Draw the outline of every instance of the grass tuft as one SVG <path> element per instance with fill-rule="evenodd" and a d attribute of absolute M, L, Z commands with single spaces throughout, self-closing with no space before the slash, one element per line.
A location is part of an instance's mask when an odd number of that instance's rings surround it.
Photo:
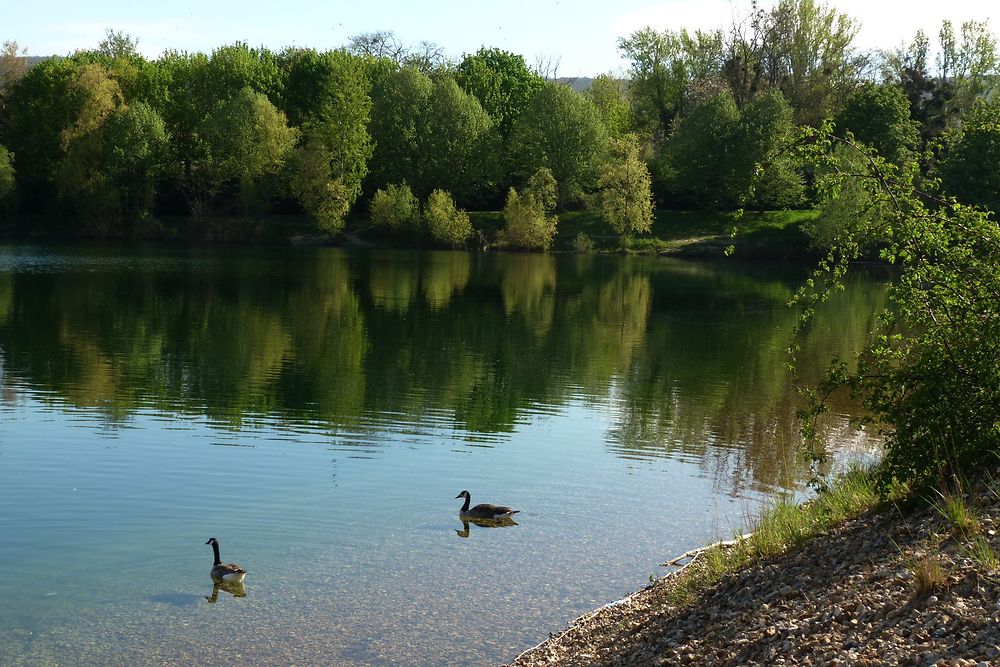
<path fill-rule="evenodd" d="M 939 561 L 935 557 L 926 556 L 915 561 L 911 567 L 914 577 L 914 590 L 916 597 L 920 598 L 943 589 L 947 580 L 947 576 Z"/>
<path fill-rule="evenodd" d="M 975 562 L 978 568 L 988 573 L 997 571 L 1000 567 L 1000 559 L 987 540 L 981 535 L 976 535 L 967 546 L 967 551 L 969 558 Z"/>
<path fill-rule="evenodd" d="M 932 505 L 950 527 L 953 535 L 963 538 L 968 538 L 980 532 L 980 522 L 974 511 L 969 505 L 960 489 L 957 493 L 936 491 L 939 498 Z"/>

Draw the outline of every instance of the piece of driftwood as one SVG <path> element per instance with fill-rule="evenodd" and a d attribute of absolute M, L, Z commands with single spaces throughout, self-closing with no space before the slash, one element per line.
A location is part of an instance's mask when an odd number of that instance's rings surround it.
<path fill-rule="evenodd" d="M 691 562 L 699 555 L 714 548 L 722 547 L 723 548 L 732 546 L 751 537 L 753 533 L 748 533 L 731 540 L 721 541 L 687 551 L 671 560 L 661 564 L 663 567 L 675 567 L 679 565 L 681 561 L 688 558 L 692 558 Z M 670 574 L 676 575 L 679 571 Z M 690 564 L 686 563 L 682 568 Z"/>

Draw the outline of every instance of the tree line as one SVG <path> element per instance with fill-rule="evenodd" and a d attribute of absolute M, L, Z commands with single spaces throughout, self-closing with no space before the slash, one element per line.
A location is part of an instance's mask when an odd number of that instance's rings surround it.
<path fill-rule="evenodd" d="M 828 245 L 845 217 L 815 188 L 818 167 L 789 149 L 804 128 L 832 125 L 837 133 L 870 147 L 901 172 L 970 204 L 1000 206 L 1000 171 L 981 167 L 1000 164 L 1000 105 L 994 97 L 998 66 L 995 37 L 984 22 L 942 23 L 935 45 L 921 32 L 905 47 L 868 54 L 854 46 L 859 22 L 816 0 L 782 0 L 766 11 L 753 3 L 730 26 L 712 31 L 641 29 L 618 43 L 630 66 L 625 76 L 600 75 L 584 93 L 529 67 L 522 56 L 489 47 L 452 61 L 434 44 L 407 46 L 386 32 L 357 35 L 344 48 L 326 51 L 290 47 L 277 52 L 240 43 L 216 48 L 211 54 L 168 51 L 154 61 L 141 57 L 131 36 L 110 30 L 97 48 L 28 65 L 24 52 L 8 41 L 0 55 L 0 220 L 41 231 L 109 236 L 155 235 L 165 219 L 185 217 L 206 225 L 227 216 L 261 219 L 267 213 L 307 214 L 325 232 L 340 233 L 348 215 L 370 216 L 373 225 L 404 238 L 463 247 L 475 234 L 466 210 L 503 210 L 503 228 L 485 243 L 542 250 L 551 246 L 560 210 L 594 208 L 618 235 L 648 232 L 656 208 L 762 209 L 824 206 L 825 213 L 809 227 L 815 244 Z"/>

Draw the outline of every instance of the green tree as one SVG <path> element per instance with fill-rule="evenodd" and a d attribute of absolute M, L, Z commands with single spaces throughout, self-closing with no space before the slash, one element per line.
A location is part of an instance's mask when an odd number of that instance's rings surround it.
<path fill-rule="evenodd" d="M 912 159 L 917 146 L 919 136 L 916 124 L 911 120 L 909 102 L 901 89 L 891 85 L 877 86 L 873 84 L 864 84 L 850 96 L 835 121 L 836 131 L 840 134 L 852 133 L 855 139 L 872 147 L 890 163 L 900 166 Z"/>
<path fill-rule="evenodd" d="M 108 230 L 107 225 L 119 215 L 119 198 L 103 160 L 104 129 L 107 119 L 123 105 L 120 87 L 103 66 L 93 63 L 78 67 L 68 84 L 69 93 L 75 100 L 78 111 L 72 123 L 61 131 L 62 156 L 56 168 L 55 178 L 60 199 L 82 217 L 88 219 L 95 231 L 102 233 Z"/>
<path fill-rule="evenodd" d="M 960 130 L 952 130 L 945 136 L 945 147 L 938 168 L 943 190 L 963 203 L 978 205 L 995 212 L 1000 212 L 1000 171 L 997 167 L 1000 163 L 1000 102 L 989 103 L 979 100 L 965 116 Z"/>
<path fill-rule="evenodd" d="M 515 156 L 516 172 L 526 176 L 534 172 L 540 167 L 548 168 L 558 183 L 560 204 L 566 205 L 579 202 L 596 187 L 597 178 L 607 145 L 607 133 L 596 108 L 590 100 L 566 86 L 558 83 L 548 83 L 539 90 L 515 125 L 512 138 L 512 151 Z"/>
<path fill-rule="evenodd" d="M 671 190 L 706 207 L 728 206 L 734 204 L 737 194 L 730 189 L 732 184 L 728 176 L 732 166 L 729 156 L 731 141 L 738 131 L 740 114 L 730 93 L 721 93 L 705 103 L 698 106 L 678 121 L 663 149 L 661 167 Z"/>
<path fill-rule="evenodd" d="M 762 210 L 769 208 L 791 208 L 801 204 L 804 196 L 803 178 L 789 148 L 794 142 L 793 111 L 779 90 L 771 90 L 744 107 L 740 115 L 740 122 L 733 140 L 730 188 L 740 203 Z"/>
<path fill-rule="evenodd" d="M 423 214 L 424 221 L 431 236 L 435 241 L 454 247 L 463 246 L 473 232 L 468 214 L 463 210 L 457 209 L 451 194 L 438 188 L 429 195 L 425 204 Z"/>
<path fill-rule="evenodd" d="M 21 203 L 29 211 L 52 210 L 56 201 L 54 184 L 57 170 L 64 153 L 63 130 L 73 123 L 82 105 L 82 98 L 71 86 L 71 81 L 75 79 L 78 65 L 68 59 L 48 59 L 35 65 L 5 93 L 6 107 L 3 125 L 5 145 L 17 156 L 18 186 L 22 194 Z"/>
<path fill-rule="evenodd" d="M 506 143 L 515 122 L 526 109 L 536 93 L 544 84 L 544 80 L 528 68 L 522 56 L 498 49 L 482 48 L 474 54 L 466 55 L 456 69 L 456 80 L 463 89 L 477 98 L 498 129 L 502 141 Z"/>
<path fill-rule="evenodd" d="M 750 203 L 762 208 L 772 206 L 784 207 L 798 203 L 802 195 L 802 183 L 786 149 L 792 138 L 791 110 L 779 91 L 774 90 L 762 96 L 740 111 L 728 91 L 719 94 L 679 120 L 663 151 L 662 159 L 669 185 L 674 192 L 707 207 L 732 207 Z"/>
<path fill-rule="evenodd" d="M 140 57 L 138 51 L 138 39 L 133 37 L 121 30 L 106 29 L 105 36 L 98 45 L 98 52 L 110 58 L 114 58 L 127 59 Z"/>
<path fill-rule="evenodd" d="M 867 63 L 866 57 L 856 51 L 852 45 L 860 25 L 856 21 L 832 7 L 813 0 L 781 0 L 771 11 L 767 17 L 771 55 L 769 59 L 768 76 L 774 87 L 779 87 L 794 111 L 796 124 L 807 124 L 815 126 L 836 113 L 841 103 L 856 86 Z"/>
<path fill-rule="evenodd" d="M 145 102 L 136 102 L 117 110 L 108 117 L 102 137 L 103 160 L 120 195 L 123 211 L 129 219 L 145 218 L 151 212 L 155 197 L 156 187 L 166 156 L 168 137 L 163 119 Z"/>
<path fill-rule="evenodd" d="M 909 104 L 910 117 L 918 124 L 920 137 L 924 145 L 936 138 L 945 130 L 947 125 L 946 106 L 952 94 L 951 86 L 947 82 L 943 82 L 933 76 L 929 70 L 930 52 L 930 42 L 924 31 L 918 31 L 910 45 L 882 53 L 883 65 L 883 77 L 886 83 L 899 86 L 904 93 Z"/>
<path fill-rule="evenodd" d="M 651 177 L 648 169 L 640 157 L 640 150 L 637 135 L 629 134 L 612 141 L 608 160 L 603 169 L 600 180 L 600 215 L 619 235 L 626 236 L 650 231 L 653 221 L 653 206 L 651 186 Z"/>
<path fill-rule="evenodd" d="M 503 217 L 505 224 L 499 235 L 499 241 L 502 246 L 530 250 L 547 250 L 551 247 L 556 231 L 558 219 L 552 212 L 557 202 L 557 183 L 550 170 L 542 167 L 532 175 L 523 191 L 519 194 L 513 187 L 509 190 L 506 204 L 503 210 Z"/>
<path fill-rule="evenodd" d="M 337 232 L 342 228 L 344 217 L 359 196 L 373 148 L 368 129 L 371 101 L 365 70 L 360 59 L 342 50 L 320 54 L 310 50 L 297 50 L 286 55 L 289 86 L 288 93 L 290 113 L 302 129 L 301 137 L 292 166 L 291 189 L 306 210 L 325 231 Z"/>
<path fill-rule="evenodd" d="M 418 138 L 418 168 L 423 192 L 430 188 L 443 188 L 454 194 L 460 202 L 469 202 L 482 186 L 484 167 L 482 160 L 491 154 L 485 147 L 492 122 L 475 97 L 462 91 L 453 78 L 446 75 L 435 78 L 427 103 L 425 120 L 421 124 L 424 131 Z"/>
<path fill-rule="evenodd" d="M 689 104 L 689 98 L 697 88 L 711 88 L 710 83 L 719 76 L 722 64 L 722 43 L 720 33 L 696 31 L 692 34 L 685 30 L 659 32 L 648 26 L 619 41 L 618 47 L 624 57 L 631 62 L 629 87 L 636 127 L 649 134 L 657 145 L 665 139 L 671 130 L 675 119 Z"/>
<path fill-rule="evenodd" d="M 989 29 L 987 23 L 982 21 L 967 21 L 962 24 L 959 35 L 955 34 L 953 24 L 945 19 L 939 32 L 940 47 L 937 57 L 939 85 L 947 89 L 948 93 L 944 95 L 944 123 L 947 128 L 958 124 L 958 120 L 965 111 L 971 108 L 979 98 L 990 99 L 996 88 L 997 77 L 1000 72 L 996 38 Z"/>
<path fill-rule="evenodd" d="M 200 99 L 206 110 L 210 112 L 218 103 L 234 98 L 247 88 L 264 95 L 273 103 L 278 103 L 286 83 L 287 72 L 282 69 L 278 56 L 266 49 L 250 48 L 246 43 L 239 42 L 214 49 L 203 65 L 195 70 L 194 92 Z"/>
<path fill-rule="evenodd" d="M 396 230 L 414 229 L 420 222 L 420 209 L 419 202 L 407 184 L 403 183 L 399 185 L 391 184 L 385 189 L 377 190 L 370 203 L 370 211 L 372 222 L 378 226 Z"/>
<path fill-rule="evenodd" d="M 377 79 L 371 88 L 372 110 L 368 129 L 375 144 L 370 165 L 369 181 L 373 187 L 381 187 L 406 180 L 415 184 L 419 193 L 426 194 L 423 188 L 430 184 L 425 183 L 420 167 L 420 141 L 426 136 L 427 108 L 433 85 L 431 78 L 413 67 L 403 67 Z"/>
<path fill-rule="evenodd" d="M 240 198 L 244 211 L 260 212 L 274 193 L 273 185 L 297 139 L 297 132 L 287 125 L 285 114 L 274 107 L 265 95 L 246 87 L 216 109 L 202 124 L 200 133 L 208 149 L 208 157 L 196 182 L 192 184 L 195 200 L 203 204 L 209 202 L 223 184 L 231 182 L 238 184 Z"/>
<path fill-rule="evenodd" d="M 624 90 L 628 83 L 606 74 L 602 74 L 594 78 L 585 94 L 593 102 L 599 113 L 603 123 L 611 137 L 618 138 L 631 131 L 633 123 L 630 105 Z"/>
<path fill-rule="evenodd" d="M 28 65 L 27 50 L 19 47 L 16 41 L 5 41 L 0 48 L 0 116 L 2 116 L 5 105 L 4 100 L 7 90 L 23 78 L 29 69 Z"/>

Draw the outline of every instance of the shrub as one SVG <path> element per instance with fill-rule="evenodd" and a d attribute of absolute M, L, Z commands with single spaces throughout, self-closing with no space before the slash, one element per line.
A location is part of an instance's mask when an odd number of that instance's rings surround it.
<path fill-rule="evenodd" d="M 548 250 L 552 244 L 558 221 L 557 217 L 549 214 L 556 204 L 557 184 L 550 170 L 546 168 L 540 168 L 530 179 L 524 191 L 520 195 L 513 187 L 509 191 L 503 214 L 505 225 L 499 236 L 500 244 L 507 247 L 534 250 Z"/>
<path fill-rule="evenodd" d="M 434 240 L 453 247 L 462 246 L 472 234 L 473 230 L 467 212 L 457 209 L 451 194 L 443 190 L 436 189 L 429 195 L 424 208 L 424 220 L 431 235 Z"/>
<path fill-rule="evenodd" d="M 573 239 L 573 247 L 576 252 L 583 254 L 590 254 L 594 252 L 596 248 L 596 245 L 593 239 L 585 233 L 581 232 Z"/>
<path fill-rule="evenodd" d="M 419 203 L 408 185 L 404 183 L 399 185 L 390 185 L 385 189 L 378 189 L 370 202 L 370 210 L 372 221 L 377 226 L 398 230 L 415 227 L 419 222 L 420 216 Z"/>

